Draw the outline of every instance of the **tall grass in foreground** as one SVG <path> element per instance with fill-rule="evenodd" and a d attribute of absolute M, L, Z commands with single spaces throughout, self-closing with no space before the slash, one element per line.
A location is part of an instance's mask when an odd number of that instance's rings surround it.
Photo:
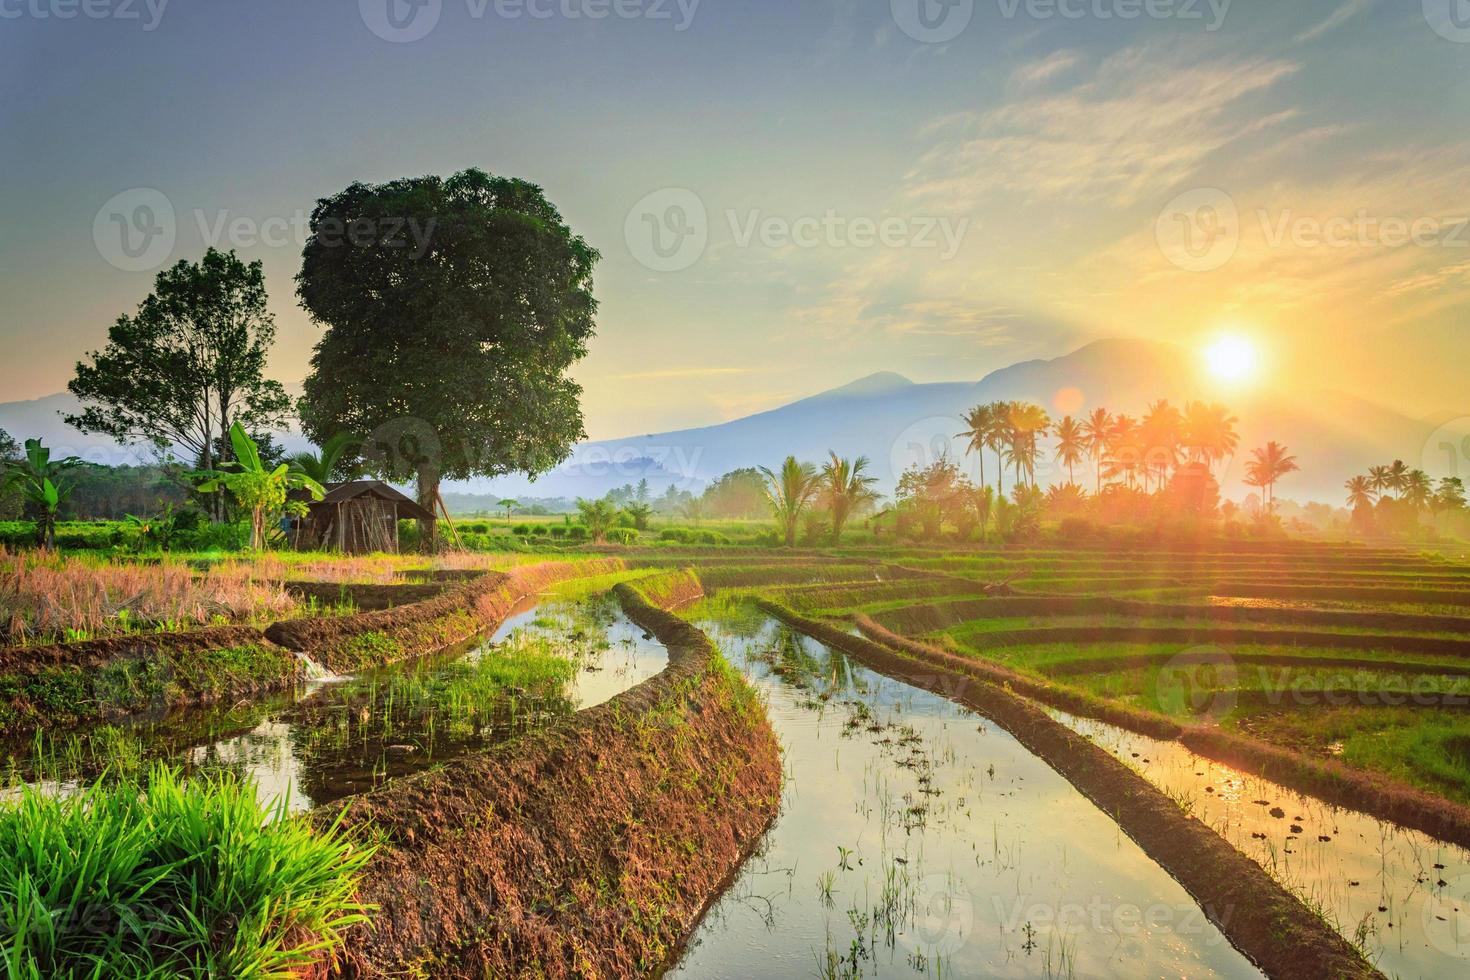
<path fill-rule="evenodd" d="M 355 899 L 357 878 L 373 851 L 332 828 L 320 833 L 288 815 L 283 802 L 270 809 L 261 808 L 252 785 L 230 778 L 184 780 L 170 769 L 154 769 L 146 785 L 101 783 L 78 795 L 58 797 L 25 789 L 16 801 L 0 806 L 0 955 L 8 978 L 148 978 L 179 977 L 286 978 L 307 967 L 316 954 L 340 945 L 344 929 L 365 919 Z"/>

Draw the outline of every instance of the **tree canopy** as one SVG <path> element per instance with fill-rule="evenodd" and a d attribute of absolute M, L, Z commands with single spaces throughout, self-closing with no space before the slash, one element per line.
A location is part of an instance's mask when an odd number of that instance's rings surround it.
<path fill-rule="evenodd" d="M 297 283 L 301 303 L 325 331 L 314 352 L 300 412 L 306 431 L 318 444 L 343 431 L 364 434 L 367 467 L 387 479 L 417 479 L 421 504 L 433 509 L 441 478 L 545 473 L 566 458 L 573 444 L 584 437 L 579 386 L 564 373 L 586 353 L 596 317 L 591 275 L 599 254 L 566 226 L 557 210 L 534 184 L 470 169 L 446 179 L 431 175 L 376 185 L 355 184 L 316 205 Z"/>
<path fill-rule="evenodd" d="M 261 262 L 246 265 L 233 254 L 210 249 L 198 264 L 182 261 L 158 274 L 154 290 L 131 316 L 122 314 L 110 329 L 107 347 L 79 363 L 68 389 L 85 403 L 82 412 L 65 420 L 84 432 L 105 434 L 125 443 L 150 443 L 161 451 L 177 446 L 192 456 L 194 464 L 209 468 L 218 454 L 219 440 L 237 420 L 251 430 L 283 424 L 290 412 L 290 401 L 280 383 L 264 378 L 265 361 L 275 336 L 275 323 L 265 304 L 267 299 Z"/>

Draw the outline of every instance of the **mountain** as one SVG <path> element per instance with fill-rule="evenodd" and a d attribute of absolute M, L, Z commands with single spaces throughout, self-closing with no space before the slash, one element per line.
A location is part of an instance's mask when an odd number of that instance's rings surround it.
<path fill-rule="evenodd" d="M 1238 498 L 1248 491 L 1240 482 L 1250 450 L 1272 439 L 1284 443 L 1300 460 L 1303 472 L 1289 476 L 1279 487 L 1281 497 L 1341 502 L 1343 481 L 1373 465 L 1400 458 L 1437 476 L 1452 474 L 1447 464 L 1458 461 L 1462 476 L 1470 475 L 1459 453 L 1470 427 L 1463 418 L 1442 429 L 1439 420 L 1416 420 L 1367 400 L 1337 391 L 1225 394 L 1200 375 L 1197 355 L 1175 344 L 1130 339 L 1097 340 L 1060 358 L 1022 362 L 993 372 L 977 382 L 918 383 L 893 372 L 881 372 L 762 413 L 716 425 L 579 445 L 565 464 L 534 482 L 516 477 L 458 482 L 446 488 L 459 492 L 548 497 L 597 497 L 614 487 L 646 479 L 657 493 L 671 484 L 694 492 L 731 469 L 759 465 L 776 466 L 787 453 L 815 463 L 832 451 L 844 456 L 868 455 L 885 492 L 910 465 L 925 465 L 946 453 L 976 473 L 976 457 L 964 454 L 961 417 L 973 405 L 996 400 L 1029 400 L 1045 406 L 1053 416 L 1080 415 L 1096 405 L 1136 415 L 1160 397 L 1181 404 L 1195 397 L 1226 402 L 1240 419 L 1241 451 L 1220 470 L 1226 495 Z M 75 411 L 76 401 L 67 393 L 35 401 L 0 404 L 0 426 L 19 439 L 39 434 L 48 444 L 99 462 L 120 463 L 150 452 L 121 449 L 108 440 L 84 436 L 65 425 L 57 411 Z M 1066 475 L 1050 469 L 1050 452 L 1044 453 L 1048 466 L 1037 474 L 1043 482 L 1064 480 Z M 986 453 L 986 474 L 993 476 L 995 457 Z M 1076 479 L 1087 486 L 1086 465 Z"/>

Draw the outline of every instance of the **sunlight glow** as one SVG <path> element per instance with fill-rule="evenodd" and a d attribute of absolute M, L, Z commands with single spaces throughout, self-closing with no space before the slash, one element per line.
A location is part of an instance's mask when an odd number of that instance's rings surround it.
<path fill-rule="evenodd" d="M 1218 339 L 1205 350 L 1204 354 L 1206 363 L 1211 373 L 1220 380 L 1235 383 L 1251 380 L 1256 375 L 1258 367 L 1258 357 L 1255 344 L 1240 335 L 1226 335 Z"/>

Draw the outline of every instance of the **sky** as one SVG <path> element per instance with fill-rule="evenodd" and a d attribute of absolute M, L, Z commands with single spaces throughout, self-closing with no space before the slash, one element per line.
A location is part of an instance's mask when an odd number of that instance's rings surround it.
<path fill-rule="evenodd" d="M 1096 337 L 1140 336 L 1205 346 L 1224 333 L 1247 336 L 1260 347 L 1269 383 L 1291 390 L 1342 389 L 1416 416 L 1470 416 L 1464 354 L 1470 306 L 1470 4 L 1462 0 L 390 0 L 0 0 L 0 340 L 0 402 L 60 392 L 80 355 L 103 344 L 109 323 L 138 304 L 160 267 L 217 245 L 263 261 L 279 334 L 270 373 L 297 385 L 319 332 L 293 298 L 305 222 L 315 201 L 352 183 L 477 168 L 534 181 L 603 257 L 596 271 L 599 335 L 576 370 L 593 439 L 725 421 L 887 369 L 920 381 L 972 380 L 1021 359 L 1060 355 Z"/>

